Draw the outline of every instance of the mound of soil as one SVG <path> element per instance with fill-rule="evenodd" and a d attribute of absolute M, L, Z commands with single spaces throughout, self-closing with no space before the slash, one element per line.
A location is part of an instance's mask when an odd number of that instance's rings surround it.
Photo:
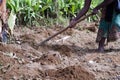
<path fill-rule="evenodd" d="M 59 54 L 53 53 L 55 54 L 44 54 L 39 58 L 34 59 L 33 62 L 39 62 L 43 65 L 47 64 L 51 65 L 49 64 L 56 64 L 56 65 L 61 63 L 61 60 Z"/>
<path fill-rule="evenodd" d="M 48 70 L 46 73 L 51 79 L 52 80 L 95 80 L 95 76 L 91 73 L 86 70 L 80 66 L 70 66 L 68 67 L 67 67 L 63 69 L 55 70 L 57 71 L 52 70 Z"/>

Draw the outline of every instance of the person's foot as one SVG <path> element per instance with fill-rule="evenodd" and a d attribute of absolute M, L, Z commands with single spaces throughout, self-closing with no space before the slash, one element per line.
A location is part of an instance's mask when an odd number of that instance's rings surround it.
<path fill-rule="evenodd" d="M 1 40 L 2 42 L 7 43 L 8 39 L 8 35 L 6 31 L 4 30 L 3 29 L 1 36 Z"/>
<path fill-rule="evenodd" d="M 103 37 L 100 41 L 99 43 L 98 50 L 96 51 L 103 53 L 104 51 L 104 47 L 105 39 L 107 39 Z"/>
<path fill-rule="evenodd" d="M 1 42 L 6 43 L 7 43 L 9 39 L 11 34 L 10 30 L 8 26 L 8 24 L 4 24 L 2 27 L 1 36 L 0 35 L 1 41 Z"/>
<path fill-rule="evenodd" d="M 98 52 L 103 53 L 104 51 L 104 47 L 99 47 L 97 50 Z"/>

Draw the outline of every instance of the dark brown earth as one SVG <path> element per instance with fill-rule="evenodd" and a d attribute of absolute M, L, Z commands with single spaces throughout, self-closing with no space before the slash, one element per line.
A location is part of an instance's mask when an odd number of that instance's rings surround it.
<path fill-rule="evenodd" d="M 103 53 L 99 53 L 96 51 L 97 47 L 97 43 L 95 43 L 96 34 L 97 34 L 96 28 L 95 28 L 88 30 L 84 28 L 74 29 L 67 30 L 67 31 L 57 36 L 51 40 L 47 42 L 44 46 L 41 46 L 37 49 L 35 48 L 37 43 L 38 44 L 44 40 L 48 37 L 54 34 L 60 30 L 64 28 L 63 27 L 57 26 L 53 28 L 43 28 L 39 27 L 27 28 L 16 28 L 14 32 L 14 37 L 8 44 L 0 43 L 0 80 L 120 80 L 120 45 L 119 47 L 120 42 L 119 40 L 115 42 L 110 43 L 105 47 L 106 51 Z M 78 26 L 86 26 L 88 27 L 92 26 L 96 26 L 94 25 L 90 25 L 93 23 L 88 24 L 84 23 L 84 24 Z"/>

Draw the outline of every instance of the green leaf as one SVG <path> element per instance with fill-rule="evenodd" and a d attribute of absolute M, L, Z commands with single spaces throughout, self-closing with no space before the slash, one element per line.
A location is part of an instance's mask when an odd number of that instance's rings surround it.
<path fill-rule="evenodd" d="M 8 25 L 11 31 L 11 34 L 13 34 L 13 30 L 15 25 L 16 17 L 16 15 L 12 10 L 8 19 Z"/>

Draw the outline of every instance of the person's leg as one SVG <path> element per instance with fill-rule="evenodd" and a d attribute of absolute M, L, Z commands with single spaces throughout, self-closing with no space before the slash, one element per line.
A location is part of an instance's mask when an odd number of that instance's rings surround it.
<path fill-rule="evenodd" d="M 96 42 L 98 43 L 98 47 L 97 51 L 100 52 L 104 52 L 104 49 L 105 41 L 107 37 L 108 26 L 109 26 L 108 22 L 104 21 L 106 20 L 101 20 L 100 23 L 97 35 Z"/>
<path fill-rule="evenodd" d="M 103 37 L 99 42 L 98 47 L 98 52 L 104 52 L 104 47 L 106 38 Z"/>
<path fill-rule="evenodd" d="M 112 21 L 112 25 L 111 26 L 109 38 L 110 38 L 110 43 L 111 41 L 115 41 L 119 39 L 120 39 L 120 13 L 116 13 L 115 11 L 113 17 Z"/>

